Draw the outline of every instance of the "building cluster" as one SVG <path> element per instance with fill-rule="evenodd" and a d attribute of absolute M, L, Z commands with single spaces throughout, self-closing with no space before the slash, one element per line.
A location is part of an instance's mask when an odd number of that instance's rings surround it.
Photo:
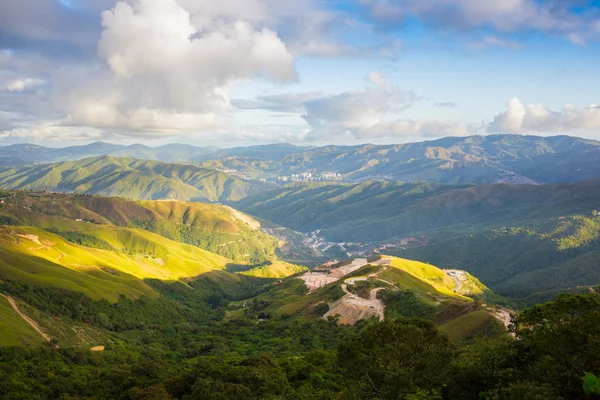
<path fill-rule="evenodd" d="M 324 181 L 339 180 L 343 177 L 340 173 L 332 172 L 324 172 L 318 173 L 306 172 L 302 172 L 304 173 L 292 174 L 288 176 L 278 176 L 276 181 L 283 182 L 294 182 L 317 181 Z"/>

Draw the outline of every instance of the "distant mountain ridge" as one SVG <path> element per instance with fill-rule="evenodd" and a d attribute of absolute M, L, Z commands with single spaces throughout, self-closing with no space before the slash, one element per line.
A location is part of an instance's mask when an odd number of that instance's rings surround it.
<path fill-rule="evenodd" d="M 341 174 L 343 180 L 353 182 L 377 179 L 381 180 L 413 182 L 430 181 L 448 184 L 473 183 L 477 184 L 498 182 L 524 184 L 581 181 L 600 177 L 600 142 L 581 138 L 566 136 L 545 137 L 514 135 L 488 135 L 484 136 L 452 137 L 423 142 L 389 145 L 326 146 L 322 147 L 298 146 L 284 143 L 222 149 L 181 144 L 173 144 L 157 147 L 138 145 L 124 146 L 98 142 L 87 145 L 55 149 L 34 145 L 24 144 L 0 147 L 0 165 L 10 166 L 73 160 L 89 157 L 105 155 L 171 162 L 196 163 L 208 168 L 235 171 L 252 178 L 275 179 L 305 172 L 319 173 L 334 172 Z"/>
<path fill-rule="evenodd" d="M 257 194 L 270 187 L 267 183 L 243 180 L 222 172 L 198 167 L 193 165 L 143 160 L 128 158 L 117 158 L 110 156 L 100 156 L 73 161 L 20 167 L 6 167 L 0 170 L 0 188 L 30 190 L 41 190 L 45 189 L 62 192 L 72 192 L 88 194 L 99 194 L 149 200 L 170 199 L 193 201 L 220 202 L 238 200 L 251 194 Z"/>

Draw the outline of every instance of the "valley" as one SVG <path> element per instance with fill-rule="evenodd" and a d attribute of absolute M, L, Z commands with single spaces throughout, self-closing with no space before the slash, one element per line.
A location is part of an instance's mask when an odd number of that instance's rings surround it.
<path fill-rule="evenodd" d="M 147 356 L 159 361 L 173 375 L 178 367 L 188 374 L 210 374 L 211 368 L 247 368 L 234 365 L 272 357 L 265 365 L 278 366 L 315 359 L 336 359 L 354 339 L 378 329 L 405 329 L 421 331 L 411 341 L 430 335 L 443 343 L 440 351 L 459 355 L 486 343 L 526 343 L 519 318 L 533 318 L 522 308 L 548 300 L 562 301 L 561 292 L 596 294 L 589 291 L 599 280 L 595 266 L 600 229 L 597 201 L 599 191 L 598 180 L 550 185 L 482 185 L 367 181 L 360 183 L 298 183 L 277 187 L 217 174 L 219 183 L 206 177 L 214 174 L 179 164 L 168 165 L 102 157 L 50 166 L 30 167 L 5 175 L 4 186 L 37 190 L 0 190 L 0 365 L 16 348 L 30 349 L 33 358 L 47 359 L 46 351 L 80 360 L 85 366 L 60 367 L 79 374 L 98 361 L 130 356 L 144 360 L 144 367 L 128 361 L 117 361 L 125 368 L 147 368 Z M 114 171 L 125 178 L 140 173 L 148 179 L 169 182 L 167 191 L 137 190 L 136 179 L 99 184 Z M 342 357 L 326 367 L 334 381 L 345 375 Z M 92 193 L 114 194 L 115 185 L 125 188 L 134 184 L 126 197 L 96 195 Z M 179 191 L 172 185 L 183 185 L 205 193 L 198 198 Z M 35 388 L 30 376 L 41 376 L 29 366 L 19 379 Z M 141 384 L 111 380 L 115 391 Z M 192 361 L 206 363 L 199 373 L 184 364 Z M 268 379 L 285 375 L 287 380 L 303 379 L 269 370 Z M 375 342 L 368 338 L 352 351 L 361 351 Z M 161 393 L 179 391 L 162 380 Z M 79 193 L 63 193 L 70 181 Z M 92 369 L 104 375 L 112 363 Z M 218 370 L 213 378 L 220 382 L 224 374 Z M 52 180 L 57 167 L 61 180 Z M 91 185 L 81 193 L 89 177 Z M 447 359 L 447 366 L 460 367 Z"/>
<path fill-rule="evenodd" d="M 600 0 L 0 0 L 0 400 L 600 400 Z"/>

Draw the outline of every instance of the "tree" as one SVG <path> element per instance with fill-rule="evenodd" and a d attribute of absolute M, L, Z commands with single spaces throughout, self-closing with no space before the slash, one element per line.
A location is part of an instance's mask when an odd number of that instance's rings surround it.
<path fill-rule="evenodd" d="M 454 349 L 445 335 L 440 334 L 432 323 L 420 320 L 395 319 L 369 325 L 361 334 L 346 341 L 338 348 L 338 362 L 347 380 L 348 388 L 347 398 L 407 399 L 410 394 L 415 399 L 427 392 L 436 397 L 441 375 L 453 357 Z"/>
<path fill-rule="evenodd" d="M 581 383 L 581 377 L 587 372 L 597 375 L 600 371 L 600 296 L 594 292 L 586 295 L 568 294 L 559 295 L 556 301 L 533 307 L 522 312 L 516 320 L 517 329 L 517 337 L 522 345 L 535 356 L 535 363 L 530 365 L 530 373 L 539 381 L 560 388 L 560 395 L 565 398 L 583 398 L 584 394 Z"/>
<path fill-rule="evenodd" d="M 130 390 L 130 400 L 169 400 L 173 398 L 168 394 L 163 385 L 158 384 L 145 388 L 139 388 L 135 387 Z"/>

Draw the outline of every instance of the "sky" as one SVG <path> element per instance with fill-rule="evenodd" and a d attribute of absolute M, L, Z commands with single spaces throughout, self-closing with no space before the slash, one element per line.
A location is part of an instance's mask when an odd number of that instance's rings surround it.
<path fill-rule="evenodd" d="M 100 141 L 157 145 L 175 142 L 226 147 L 254 144 L 285 142 L 307 144 L 403 143 L 445 137 L 504 133 L 546 135 L 564 134 L 600 140 L 600 81 L 596 67 L 600 64 L 600 0 L 133 0 L 0 0 L 0 145 L 26 142 L 58 147 Z"/>

